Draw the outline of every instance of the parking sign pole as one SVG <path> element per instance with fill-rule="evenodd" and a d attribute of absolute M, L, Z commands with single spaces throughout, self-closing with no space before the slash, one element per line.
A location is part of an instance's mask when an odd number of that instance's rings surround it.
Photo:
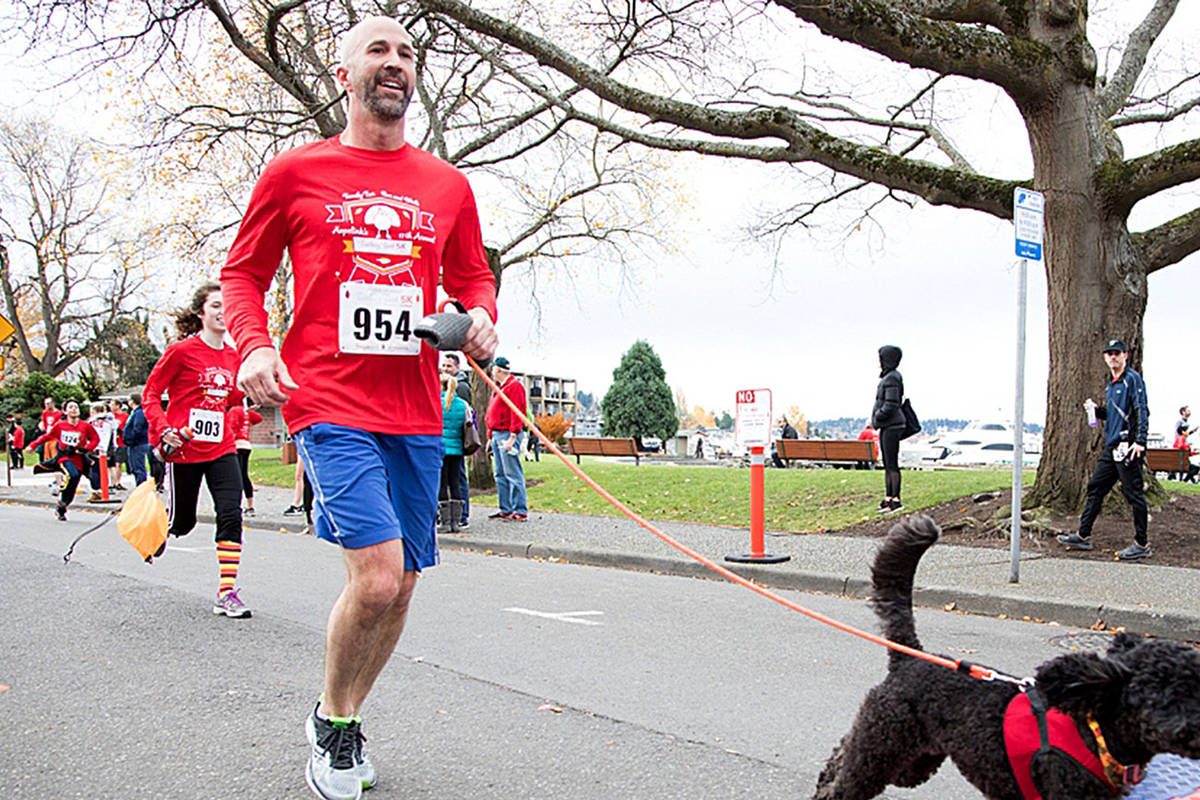
<path fill-rule="evenodd" d="M 1016 381 L 1013 418 L 1014 436 L 1011 517 L 1011 564 L 1009 581 L 1016 584 L 1019 580 L 1019 567 L 1024 449 L 1023 444 L 1023 428 L 1027 284 L 1027 261 L 1043 262 L 1045 200 L 1042 193 L 1016 186 L 1013 197 L 1013 215 L 1015 239 L 1015 252 L 1020 260 L 1018 287 L 1018 313 Z"/>
<path fill-rule="evenodd" d="M 1020 259 L 1017 306 L 1018 311 L 1016 369 L 1014 411 L 1014 434 L 1011 521 L 1011 562 L 1009 582 L 1019 583 L 1019 568 L 1024 450 L 1023 445 L 1023 423 L 1026 329 L 1027 281 L 1027 259 Z"/>

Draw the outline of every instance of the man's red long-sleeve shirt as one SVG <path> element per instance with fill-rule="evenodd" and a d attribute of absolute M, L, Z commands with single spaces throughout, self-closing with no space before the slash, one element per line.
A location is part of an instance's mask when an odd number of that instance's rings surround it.
<path fill-rule="evenodd" d="M 458 170 L 410 144 L 389 152 L 348 147 L 335 137 L 294 149 L 275 158 L 260 177 L 221 276 L 225 320 L 243 358 L 260 347 L 271 346 L 263 300 L 285 251 L 291 256 L 296 306 L 280 355 L 298 386 L 281 409 L 290 433 L 321 421 L 386 434 L 442 434 L 437 353 L 410 334 L 411 325 L 435 310 L 439 277 L 446 292 L 469 308 L 482 307 L 495 319 L 495 282 L 484 252 L 475 201 L 466 179 Z"/>
<path fill-rule="evenodd" d="M 489 431 L 499 431 L 520 432 L 524 427 L 527 408 L 526 390 L 521 381 L 510 375 L 507 380 L 501 387 L 502 393 L 510 399 L 521 411 L 520 415 L 514 413 L 508 405 L 502 401 L 499 395 L 495 395 L 491 398 L 485 418 L 485 422 Z"/>

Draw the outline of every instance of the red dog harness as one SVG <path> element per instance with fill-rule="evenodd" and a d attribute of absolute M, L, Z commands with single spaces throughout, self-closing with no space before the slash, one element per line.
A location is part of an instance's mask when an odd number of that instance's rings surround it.
<path fill-rule="evenodd" d="M 1071 718 L 1057 709 L 1047 707 L 1035 688 L 1031 687 L 1013 698 L 1006 710 L 1004 720 L 1005 745 L 1010 765 L 1025 800 L 1043 800 L 1034 782 L 1031 769 L 1033 755 L 1046 750 L 1055 749 L 1070 757 L 1109 786 L 1115 796 L 1124 785 L 1138 783 L 1141 779 L 1140 767 L 1124 768 L 1108 754 L 1098 727 L 1089 718 L 1089 723 L 1098 737 L 1098 745 L 1105 757 L 1104 761 L 1088 748 Z"/>

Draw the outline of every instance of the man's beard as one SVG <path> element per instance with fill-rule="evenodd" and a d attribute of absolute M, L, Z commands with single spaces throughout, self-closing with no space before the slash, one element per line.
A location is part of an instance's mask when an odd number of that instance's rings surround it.
<path fill-rule="evenodd" d="M 363 80 L 360 92 L 364 106 L 373 114 L 380 119 L 388 121 L 396 121 L 404 117 L 412 97 L 411 89 L 399 100 L 384 96 L 380 93 L 378 83 L 381 79 L 394 76 L 378 73 L 373 77 Z"/>

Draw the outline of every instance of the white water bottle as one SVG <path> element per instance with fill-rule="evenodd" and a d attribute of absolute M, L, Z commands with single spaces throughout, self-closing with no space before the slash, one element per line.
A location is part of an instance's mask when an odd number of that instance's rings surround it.
<path fill-rule="evenodd" d="M 1091 428 L 1097 426 L 1096 403 L 1089 398 L 1084 404 L 1087 414 L 1088 424 Z"/>

